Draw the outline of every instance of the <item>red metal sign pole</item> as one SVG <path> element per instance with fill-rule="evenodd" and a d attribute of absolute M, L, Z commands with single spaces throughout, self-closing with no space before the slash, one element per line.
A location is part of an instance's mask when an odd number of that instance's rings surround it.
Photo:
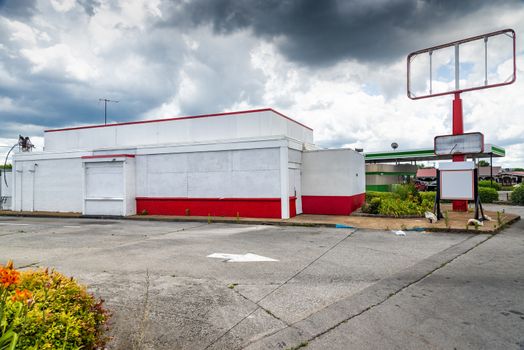
<path fill-rule="evenodd" d="M 452 112 L 452 123 L 453 135 L 459 135 L 463 134 L 463 116 L 462 101 L 460 97 L 460 92 L 456 92 L 454 96 Z M 452 203 L 452 207 L 453 211 L 457 211 L 466 212 L 468 209 L 468 202 L 464 200 L 454 200 Z M 465 161 L 465 155 L 453 155 L 453 162 Z"/>

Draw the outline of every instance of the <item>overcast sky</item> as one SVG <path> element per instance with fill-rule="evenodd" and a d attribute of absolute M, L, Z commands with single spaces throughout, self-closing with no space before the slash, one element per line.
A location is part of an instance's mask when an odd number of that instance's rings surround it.
<path fill-rule="evenodd" d="M 517 32 L 517 83 L 505 87 L 463 94 L 466 131 L 484 132 L 486 142 L 506 147 L 507 157 L 498 163 L 507 166 L 524 166 L 524 4 L 522 0 L 509 1 L 338 0 L 179 0 L 0 0 L 0 145 L 11 145 L 20 134 L 29 135 L 41 148 L 43 129 L 103 123 L 103 106 L 97 99 L 108 98 L 121 102 L 107 105 L 111 122 L 162 118 L 265 107 L 271 107 L 315 129 L 315 143 L 325 147 L 362 147 L 367 151 L 388 150 L 393 140 L 403 149 L 432 147 L 434 135 L 451 133 L 451 96 L 413 101 L 406 97 L 406 55 L 412 51 L 466 37 L 512 27 Z M 0 148 L 0 156 L 7 149 Z"/>

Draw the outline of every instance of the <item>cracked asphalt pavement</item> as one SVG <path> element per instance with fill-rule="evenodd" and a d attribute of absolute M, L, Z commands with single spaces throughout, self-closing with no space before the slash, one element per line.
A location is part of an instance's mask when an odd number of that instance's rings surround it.
<path fill-rule="evenodd" d="M 17 266 L 52 267 L 88 285 L 90 290 L 104 299 L 114 315 L 112 321 L 112 349 L 134 349 L 139 341 L 142 349 L 284 349 L 300 346 L 313 349 L 425 348 L 442 349 L 524 349 L 524 224 L 519 222 L 495 236 L 487 235 L 408 232 L 404 238 L 389 231 L 223 224 L 154 222 L 117 220 L 60 219 L 0 217 L 0 264 L 12 258 Z M 206 257 L 214 253 L 241 254 L 251 253 L 279 260 L 275 262 L 231 262 Z"/>

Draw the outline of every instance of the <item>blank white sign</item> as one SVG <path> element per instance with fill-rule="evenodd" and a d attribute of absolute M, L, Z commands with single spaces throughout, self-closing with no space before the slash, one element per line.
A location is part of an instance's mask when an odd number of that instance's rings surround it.
<path fill-rule="evenodd" d="M 482 133 L 467 133 L 469 134 L 455 135 L 448 135 L 438 136 L 434 138 L 435 154 L 438 155 L 482 153 L 484 146 L 483 140 L 484 140 Z"/>
<path fill-rule="evenodd" d="M 454 170 L 446 171 L 440 170 L 440 195 L 441 199 L 446 199 L 451 200 L 455 199 L 466 200 L 474 200 L 474 174 L 472 170 Z"/>

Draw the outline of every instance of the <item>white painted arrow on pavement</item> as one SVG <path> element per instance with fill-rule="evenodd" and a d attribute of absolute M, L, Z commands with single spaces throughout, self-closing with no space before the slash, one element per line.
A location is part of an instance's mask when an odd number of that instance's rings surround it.
<path fill-rule="evenodd" d="M 279 260 L 250 253 L 244 254 L 234 254 L 218 253 L 214 253 L 207 256 L 209 258 L 216 258 L 225 260 L 227 262 L 275 262 Z"/>

